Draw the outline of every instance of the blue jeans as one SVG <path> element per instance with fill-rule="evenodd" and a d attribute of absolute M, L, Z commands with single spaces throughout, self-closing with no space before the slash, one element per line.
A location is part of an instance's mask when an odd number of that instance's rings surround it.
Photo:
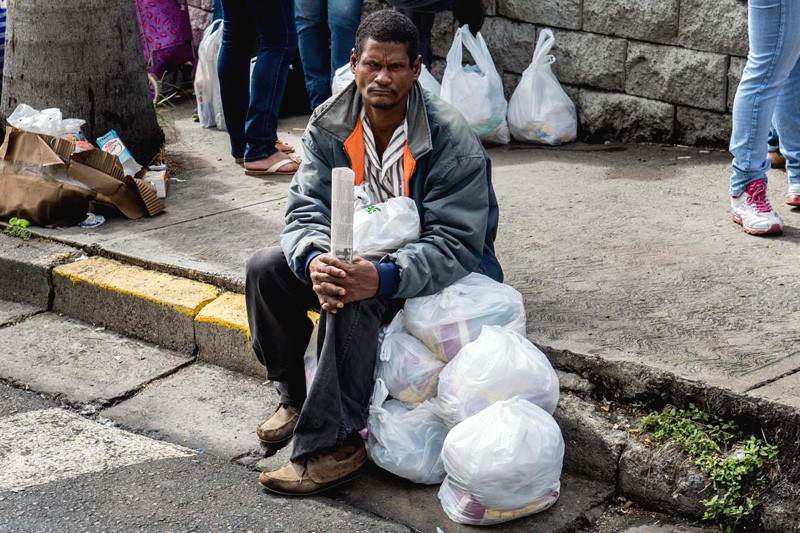
<path fill-rule="evenodd" d="M 244 157 L 247 162 L 266 158 L 276 152 L 278 114 L 286 83 L 290 63 L 296 54 L 297 36 L 294 25 L 292 0 L 222 0 L 224 21 L 222 41 L 218 63 L 218 68 L 223 110 L 231 144 L 232 155 L 236 158 Z M 257 57 L 251 80 L 250 71 L 250 59 L 254 49 Z"/>
<path fill-rule="evenodd" d="M 790 183 L 800 184 L 800 30 L 800 2 L 796 0 L 750 0 L 748 4 L 750 53 L 735 99 L 733 111 L 733 129 L 730 144 L 730 151 L 734 157 L 730 188 L 730 195 L 739 196 L 750 182 L 759 179 L 766 179 L 766 173 L 770 167 L 767 157 L 767 140 L 774 113 L 774 125 L 780 140 L 780 149 L 787 161 L 787 172 Z"/>
<path fill-rule="evenodd" d="M 219 19 L 223 19 L 222 0 L 212 0 L 212 22 Z"/>
<path fill-rule="evenodd" d="M 779 151 L 779 137 L 776 130 L 774 126 L 770 128 L 768 139 L 768 152 L 775 152 Z"/>
<path fill-rule="evenodd" d="M 361 18 L 362 0 L 295 0 L 295 18 L 301 57 L 311 109 L 313 110 L 331 96 L 331 86 L 332 76 L 336 69 L 349 62 L 351 52 L 355 45 L 355 34 Z"/>

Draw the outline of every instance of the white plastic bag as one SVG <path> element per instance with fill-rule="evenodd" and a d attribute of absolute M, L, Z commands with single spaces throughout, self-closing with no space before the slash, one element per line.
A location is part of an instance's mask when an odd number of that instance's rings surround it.
<path fill-rule="evenodd" d="M 354 253 L 363 256 L 379 256 L 393 252 L 407 244 L 419 240 L 420 232 L 420 220 L 417 208 L 413 199 L 406 197 L 394 197 L 385 202 L 357 208 L 354 214 L 353 229 L 353 237 Z"/>
<path fill-rule="evenodd" d="M 443 509 L 450 519 L 459 523 L 477 525 L 497 524 L 543 511 L 553 505 L 559 498 L 564 445 L 560 429 L 552 416 L 537 406 L 520 398 L 515 398 L 496 403 L 453 428 L 445 439 L 442 456 L 447 476 L 438 493 Z"/>
<path fill-rule="evenodd" d="M 218 20 L 213 22 L 204 30 L 202 39 L 198 47 L 198 59 L 194 83 L 194 87 L 197 104 L 197 111 L 200 124 L 205 128 L 217 127 L 218 129 L 225 130 L 224 116 L 222 112 L 221 99 L 217 69 L 217 62 L 222 39 L 223 21 Z"/>
<path fill-rule="evenodd" d="M 574 103 L 564 91 L 552 71 L 550 66 L 556 59 L 549 53 L 555 42 L 552 30 L 546 29 L 541 31 L 531 64 L 523 73 L 521 80 L 511 98 L 508 111 L 508 123 L 512 136 L 519 141 L 554 145 L 558 145 L 575 140 L 577 132 L 577 115 Z"/>
<path fill-rule="evenodd" d="M 507 144 L 510 140 L 506 118 L 507 108 L 502 81 L 482 36 L 479 32 L 476 39 L 465 25 L 457 31 L 447 57 L 447 63 L 442 81 L 441 98 L 458 109 L 481 140 L 492 143 Z M 462 46 L 466 47 L 476 62 L 476 65 L 462 66 Z"/>
<path fill-rule="evenodd" d="M 346 88 L 354 79 L 354 75 L 349 62 L 339 68 L 335 71 L 331 84 L 332 94 L 337 94 Z M 423 88 L 435 95 L 440 97 L 441 89 L 441 85 L 423 63 L 422 65 L 420 76 L 418 80 Z"/>
<path fill-rule="evenodd" d="M 535 404 L 551 414 L 555 411 L 559 396 L 559 383 L 557 375 L 546 356 L 526 338 L 510 330 L 497 326 L 484 326 L 479 337 L 465 346 L 440 374 L 437 399 L 444 419 L 452 426 L 479 412 L 494 403 L 514 397 L 519 397 Z"/>
<path fill-rule="evenodd" d="M 304 369 L 306 388 L 307 393 L 310 393 L 311 388 L 318 366 L 318 343 L 319 321 L 316 321 L 311 336 L 304 355 Z"/>
<path fill-rule="evenodd" d="M 424 343 L 440 360 L 447 362 L 457 355 L 463 346 L 476 339 L 485 325 L 496 325 L 506 327 L 522 335 L 526 335 L 526 318 L 522 295 L 510 286 L 497 282 L 482 274 L 472 273 L 434 295 L 409 299 L 405 303 L 404 324 L 409 332 Z"/>
<path fill-rule="evenodd" d="M 331 84 L 332 94 L 337 94 L 346 88 L 354 79 L 354 75 L 351 66 L 349 62 L 336 69 Z"/>
<path fill-rule="evenodd" d="M 403 313 L 402 309 L 395 317 L 388 327 L 380 350 L 376 376 L 384 382 L 391 397 L 410 405 L 416 405 L 433 397 L 437 390 L 439 375 L 445 365 L 431 353 L 423 343 L 406 332 L 403 323 Z"/>
<path fill-rule="evenodd" d="M 442 96 L 441 95 L 441 85 L 438 81 L 430 72 L 427 68 L 423 62 L 421 69 L 421 72 L 418 80 L 420 84 L 424 89 L 438 97 Z"/>
<path fill-rule="evenodd" d="M 38 133 L 56 137 L 60 137 L 65 135 L 78 133 L 85 121 L 81 119 L 63 119 L 61 110 L 57 108 L 50 108 L 39 111 L 24 103 L 18 105 L 12 113 L 7 119 L 8 123 L 15 128 L 34 133 Z"/>
<path fill-rule="evenodd" d="M 441 457 L 441 450 L 447 431 L 446 427 L 437 414 L 435 406 L 430 402 L 426 402 L 413 409 L 404 408 L 397 402 L 385 402 L 388 392 L 382 380 L 377 379 L 368 416 L 368 448 L 370 456 L 377 465 L 397 475 L 417 483 L 432 484 L 441 483 L 445 475 Z"/>

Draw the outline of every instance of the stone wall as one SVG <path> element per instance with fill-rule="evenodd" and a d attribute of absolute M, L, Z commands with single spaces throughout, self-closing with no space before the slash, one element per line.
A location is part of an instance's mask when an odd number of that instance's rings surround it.
<path fill-rule="evenodd" d="M 504 81 L 507 97 L 511 94 L 530 61 L 539 31 L 551 27 L 556 38 L 554 71 L 579 109 L 582 139 L 589 141 L 675 142 L 680 144 L 726 146 L 731 128 L 731 108 L 748 50 L 746 3 L 741 0 L 484 0 L 488 15 L 482 32 Z M 433 49 L 437 57 L 430 69 L 437 77 L 441 77 L 456 25 L 450 12 L 438 13 L 433 33 Z M 365 12 L 387 7 L 384 0 L 366 0 Z"/>

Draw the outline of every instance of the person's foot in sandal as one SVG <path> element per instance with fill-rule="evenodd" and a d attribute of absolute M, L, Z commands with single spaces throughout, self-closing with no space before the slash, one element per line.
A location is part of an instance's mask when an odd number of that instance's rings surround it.
<path fill-rule="evenodd" d="M 281 139 L 278 139 L 275 145 L 276 149 L 287 154 L 296 152 L 294 146 L 288 143 Z"/>
<path fill-rule="evenodd" d="M 283 152 L 277 151 L 269 157 L 254 161 L 244 163 L 245 174 L 253 176 L 292 175 L 298 170 L 299 164 L 295 159 Z"/>

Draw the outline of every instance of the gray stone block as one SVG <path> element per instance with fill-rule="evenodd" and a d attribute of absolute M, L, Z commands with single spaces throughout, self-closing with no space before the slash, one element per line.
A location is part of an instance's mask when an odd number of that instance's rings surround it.
<path fill-rule="evenodd" d="M 680 6 L 679 38 L 678 44 L 690 48 L 707 51 L 742 56 L 746 56 L 749 48 L 748 41 L 747 4 L 739 0 L 682 0 Z"/>
<path fill-rule="evenodd" d="M 497 15 L 497 0 L 482 0 L 482 4 L 486 15 L 489 16 L 493 16 Z"/>
<path fill-rule="evenodd" d="M 679 0 L 591 0 L 583 3 L 583 30 L 598 33 L 662 43 L 674 43 L 678 36 L 679 8 Z"/>
<path fill-rule="evenodd" d="M 619 91 L 624 90 L 625 76 L 626 51 L 628 45 L 626 40 L 594 34 L 561 30 L 553 30 L 556 42 L 552 52 L 557 60 L 552 66 L 554 72 L 561 82 Z"/>
<path fill-rule="evenodd" d="M 502 75 L 504 88 L 504 92 L 506 100 L 510 101 L 512 95 L 514 91 L 518 85 L 521 79 L 521 75 L 515 73 L 505 72 Z"/>
<path fill-rule="evenodd" d="M 434 24 L 431 30 L 431 45 L 432 51 L 435 56 L 446 57 L 449 50 L 451 48 L 455 32 L 456 25 L 451 11 L 444 11 L 436 14 Z"/>
<path fill-rule="evenodd" d="M 731 57 L 728 73 L 727 102 L 728 111 L 732 111 L 735 97 L 738 86 L 741 80 L 742 74 L 747 62 L 746 58 Z"/>
<path fill-rule="evenodd" d="M 376 11 L 388 8 L 390 7 L 388 3 L 384 0 L 364 0 L 362 6 L 362 19 L 368 15 Z"/>
<path fill-rule="evenodd" d="M 441 82 L 446 65 L 446 60 L 441 58 L 435 58 L 432 63 L 429 70 L 434 77 L 440 82 Z"/>
<path fill-rule="evenodd" d="M 532 24 L 515 22 L 501 17 L 491 17 L 486 19 L 482 33 L 489 48 L 498 71 L 503 70 L 520 73 L 530 64 L 535 46 L 536 34 L 535 28 Z"/>
<path fill-rule="evenodd" d="M 195 326 L 196 341 L 198 349 L 198 358 L 203 361 L 238 372 L 262 379 L 266 376 L 265 369 L 257 360 L 252 350 L 250 341 L 245 333 L 232 329 L 196 321 Z"/>
<path fill-rule="evenodd" d="M 44 240 L 34 239 L 27 241 L 3 235 L 0 231 L 0 298 L 8 300 L 28 303 L 44 309 L 48 308 L 51 289 L 50 274 L 53 267 L 68 261 L 77 256 L 78 252 L 73 248 Z"/>
<path fill-rule="evenodd" d="M 628 48 L 626 67 L 626 93 L 644 97 L 718 111 L 726 111 L 726 100 L 728 61 L 727 56 L 712 53 L 695 51 L 676 47 L 630 42 Z"/>
<path fill-rule="evenodd" d="M 727 146 L 730 138 L 733 117 L 729 114 L 718 113 L 680 106 L 678 105 L 676 115 L 676 139 L 680 144 L 718 147 Z"/>
<path fill-rule="evenodd" d="M 670 445 L 660 448 L 647 448 L 640 442 L 630 438 L 621 458 L 619 469 L 618 490 L 624 495 L 634 501 L 663 512 L 675 513 L 698 518 L 703 516 L 704 510 L 700 500 L 713 496 L 714 492 L 709 479 L 700 473 L 675 446 Z"/>
<path fill-rule="evenodd" d="M 524 22 L 554 26 L 562 28 L 575 29 L 581 29 L 581 0 L 498 0 L 497 11 L 500 15 Z"/>
<path fill-rule="evenodd" d="M 673 106 L 670 104 L 623 94 L 600 92 L 582 89 L 578 99 L 579 120 L 581 128 L 580 135 L 582 139 L 592 142 L 615 140 L 626 142 L 658 142 L 670 139 L 673 126 Z"/>
<path fill-rule="evenodd" d="M 614 428 L 614 424 L 607 418 L 598 414 L 594 405 L 575 396 L 566 394 L 561 396 L 554 417 L 560 426 L 565 442 L 565 450 L 564 463 L 565 469 L 573 473 L 613 484 L 616 479 L 617 465 L 627 440 L 626 432 Z"/>

